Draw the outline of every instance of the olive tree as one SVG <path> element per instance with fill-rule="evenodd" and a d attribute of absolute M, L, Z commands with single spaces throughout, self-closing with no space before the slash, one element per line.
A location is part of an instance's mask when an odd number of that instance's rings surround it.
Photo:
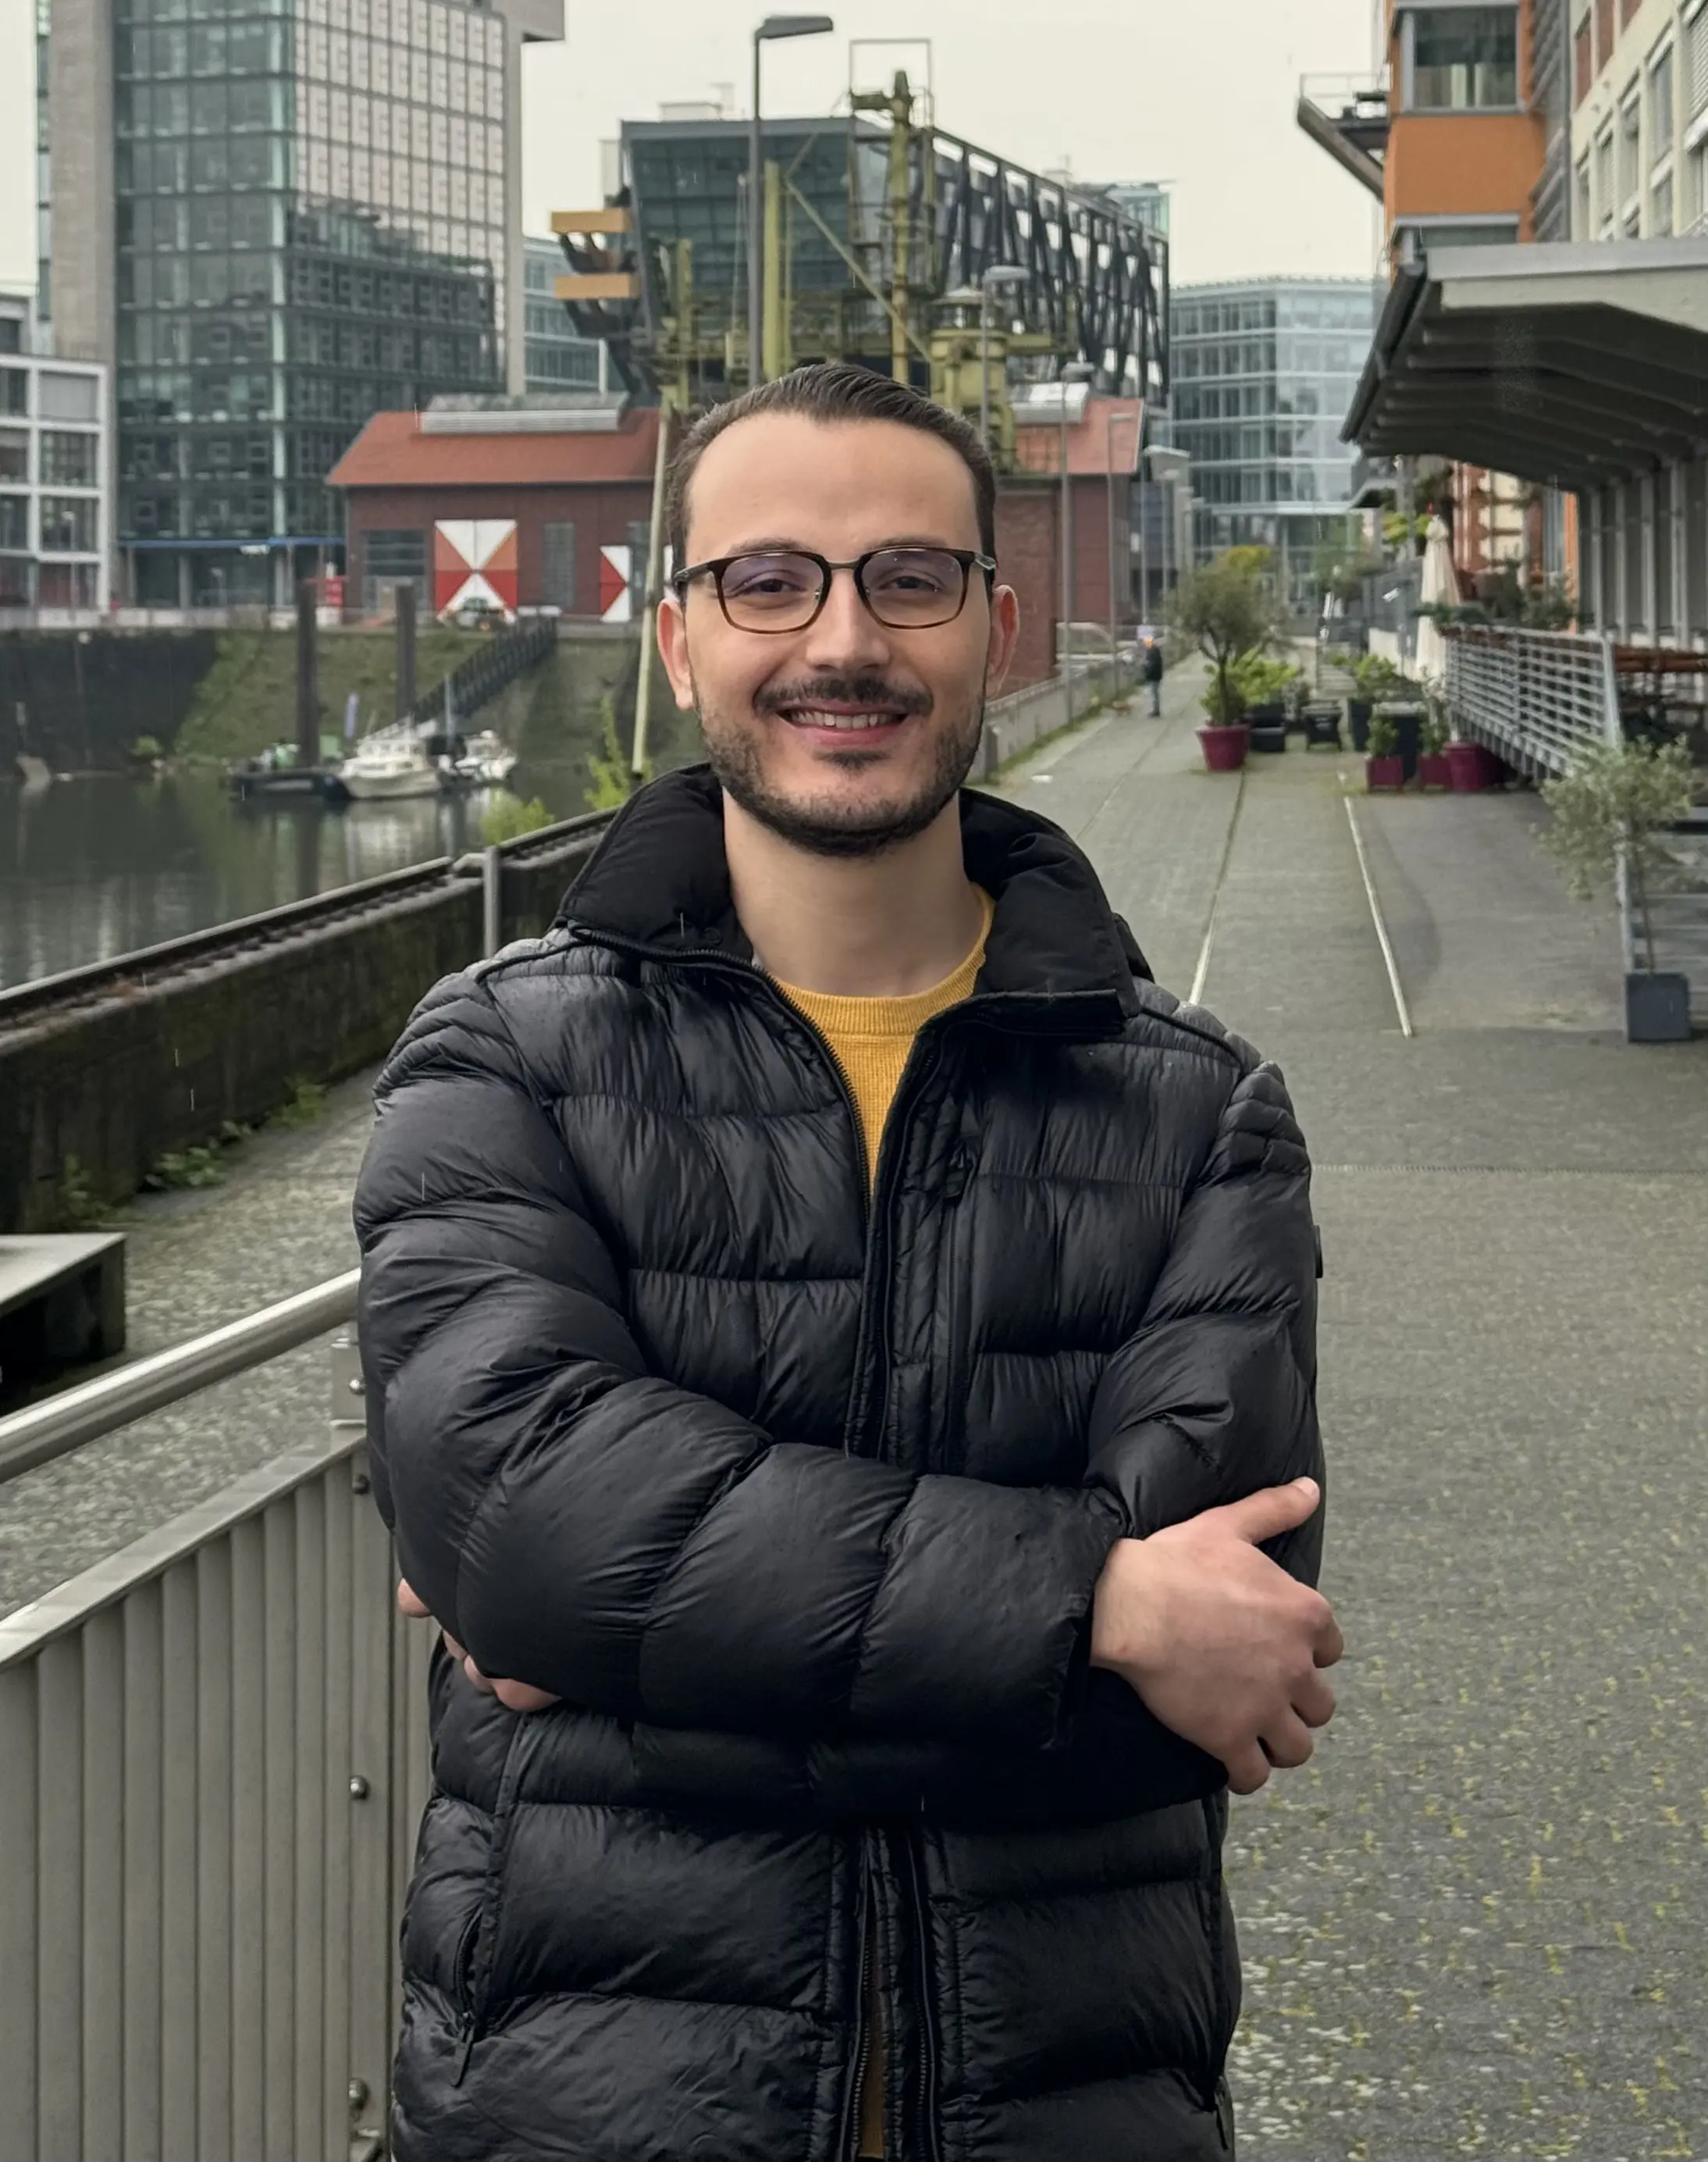
<path fill-rule="evenodd" d="M 1211 662 L 1213 684 L 1204 702 L 1212 718 L 1224 724 L 1236 722 L 1246 709 L 1246 697 L 1237 677 L 1241 657 L 1261 653 L 1277 643 L 1280 627 L 1279 604 L 1265 577 L 1261 551 L 1249 549 L 1230 551 L 1182 575 L 1169 610 L 1172 625 Z"/>
<path fill-rule="evenodd" d="M 1580 752 L 1565 774 L 1543 784 L 1541 792 L 1554 815 L 1539 839 L 1564 867 L 1571 891 L 1589 899 L 1617 880 L 1622 860 L 1643 928 L 1647 970 L 1656 969 L 1650 899 L 1674 880 L 1679 868 L 1665 838 L 1668 828 L 1690 814 L 1693 799 L 1694 770 L 1686 745 L 1675 740 L 1658 749 L 1640 743 L 1591 744 Z"/>

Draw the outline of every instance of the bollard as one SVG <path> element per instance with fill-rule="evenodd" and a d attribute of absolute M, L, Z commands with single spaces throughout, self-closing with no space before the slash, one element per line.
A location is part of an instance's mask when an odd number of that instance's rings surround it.
<path fill-rule="evenodd" d="M 484 849 L 482 861 L 483 898 L 483 951 L 487 958 L 497 953 L 503 943 L 502 909 L 502 857 L 500 849 L 495 845 Z"/>

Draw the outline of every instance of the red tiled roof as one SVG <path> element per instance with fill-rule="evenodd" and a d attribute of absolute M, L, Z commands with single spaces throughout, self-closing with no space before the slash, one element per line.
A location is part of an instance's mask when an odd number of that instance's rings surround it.
<path fill-rule="evenodd" d="M 656 408 L 635 408 L 624 415 L 617 431 L 611 433 L 508 431 L 427 433 L 414 411 L 380 413 L 373 416 L 329 474 L 329 484 L 341 488 L 470 486 L 574 485 L 630 482 L 651 483 L 659 418 Z"/>
<path fill-rule="evenodd" d="M 1112 466 L 1116 473 L 1136 473 L 1144 402 L 1135 399 L 1094 398 L 1087 399 L 1082 419 L 1068 428 L 1069 473 L 1075 476 L 1105 476 Z M 1016 459 L 1021 471 L 1059 474 L 1059 428 L 1053 417 L 1048 422 L 1035 421 L 1016 428 Z"/>

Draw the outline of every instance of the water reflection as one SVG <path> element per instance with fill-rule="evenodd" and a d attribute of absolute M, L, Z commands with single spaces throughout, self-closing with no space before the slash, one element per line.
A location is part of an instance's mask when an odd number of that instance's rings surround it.
<path fill-rule="evenodd" d="M 194 770 L 144 779 L 98 775 L 33 790 L 0 779 L 0 987 L 153 944 L 398 868 L 481 846 L 481 820 L 492 793 L 327 807 L 238 805 L 229 801 L 221 775 Z M 592 781 L 586 757 L 524 761 L 511 777 L 510 791 L 525 801 L 536 796 L 560 817 L 586 809 Z M 692 743 L 681 739 L 666 745 L 671 764 L 692 753 Z"/>

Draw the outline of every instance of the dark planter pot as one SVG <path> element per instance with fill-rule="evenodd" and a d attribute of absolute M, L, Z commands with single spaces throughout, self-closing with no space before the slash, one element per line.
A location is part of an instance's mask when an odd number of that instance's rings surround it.
<path fill-rule="evenodd" d="M 1202 749 L 1207 770 L 1212 772 L 1236 771 L 1245 765 L 1251 738 L 1251 730 L 1244 723 L 1233 724 L 1211 724 L 1200 727 L 1197 733 Z"/>
<path fill-rule="evenodd" d="M 1303 718 L 1307 749 L 1324 747 L 1338 751 L 1343 748 L 1341 733 L 1341 717 L 1337 708 L 1313 707 L 1306 709 Z"/>
<path fill-rule="evenodd" d="M 1346 717 L 1352 745 L 1355 750 L 1361 754 L 1367 749 L 1369 724 L 1372 710 L 1370 702 L 1349 698 L 1346 703 Z"/>
<path fill-rule="evenodd" d="M 1267 754 L 1282 753 L 1287 749 L 1287 728 L 1284 720 L 1259 720 L 1255 718 L 1251 730 L 1251 749 L 1256 752 Z"/>
<path fill-rule="evenodd" d="M 1282 701 L 1274 701 L 1252 706 L 1247 709 L 1246 720 L 1254 726 L 1277 723 L 1284 725 L 1288 717 L 1287 704 Z"/>
<path fill-rule="evenodd" d="M 1420 753 L 1421 734 L 1427 712 L 1423 706 L 1395 701 L 1380 701 L 1376 708 L 1391 722 L 1397 735 L 1397 755 L 1401 760 L 1406 781 L 1415 777 Z"/>
<path fill-rule="evenodd" d="M 1448 744 L 1444 755 L 1449 785 L 1455 792 L 1478 792 L 1487 786 L 1481 746 L 1468 741 L 1454 741 Z"/>
<path fill-rule="evenodd" d="M 1366 791 L 1397 791 L 1403 787 L 1405 780 L 1403 761 L 1397 755 L 1366 757 Z"/>
<path fill-rule="evenodd" d="M 1449 760 L 1444 753 L 1420 753 L 1418 763 L 1418 777 L 1422 788 L 1446 790 L 1451 786 Z"/>
<path fill-rule="evenodd" d="M 1689 979 L 1679 973 L 1632 973 L 1626 976 L 1626 1035 L 1631 1043 L 1665 1043 L 1687 1042 L 1691 1037 Z"/>

